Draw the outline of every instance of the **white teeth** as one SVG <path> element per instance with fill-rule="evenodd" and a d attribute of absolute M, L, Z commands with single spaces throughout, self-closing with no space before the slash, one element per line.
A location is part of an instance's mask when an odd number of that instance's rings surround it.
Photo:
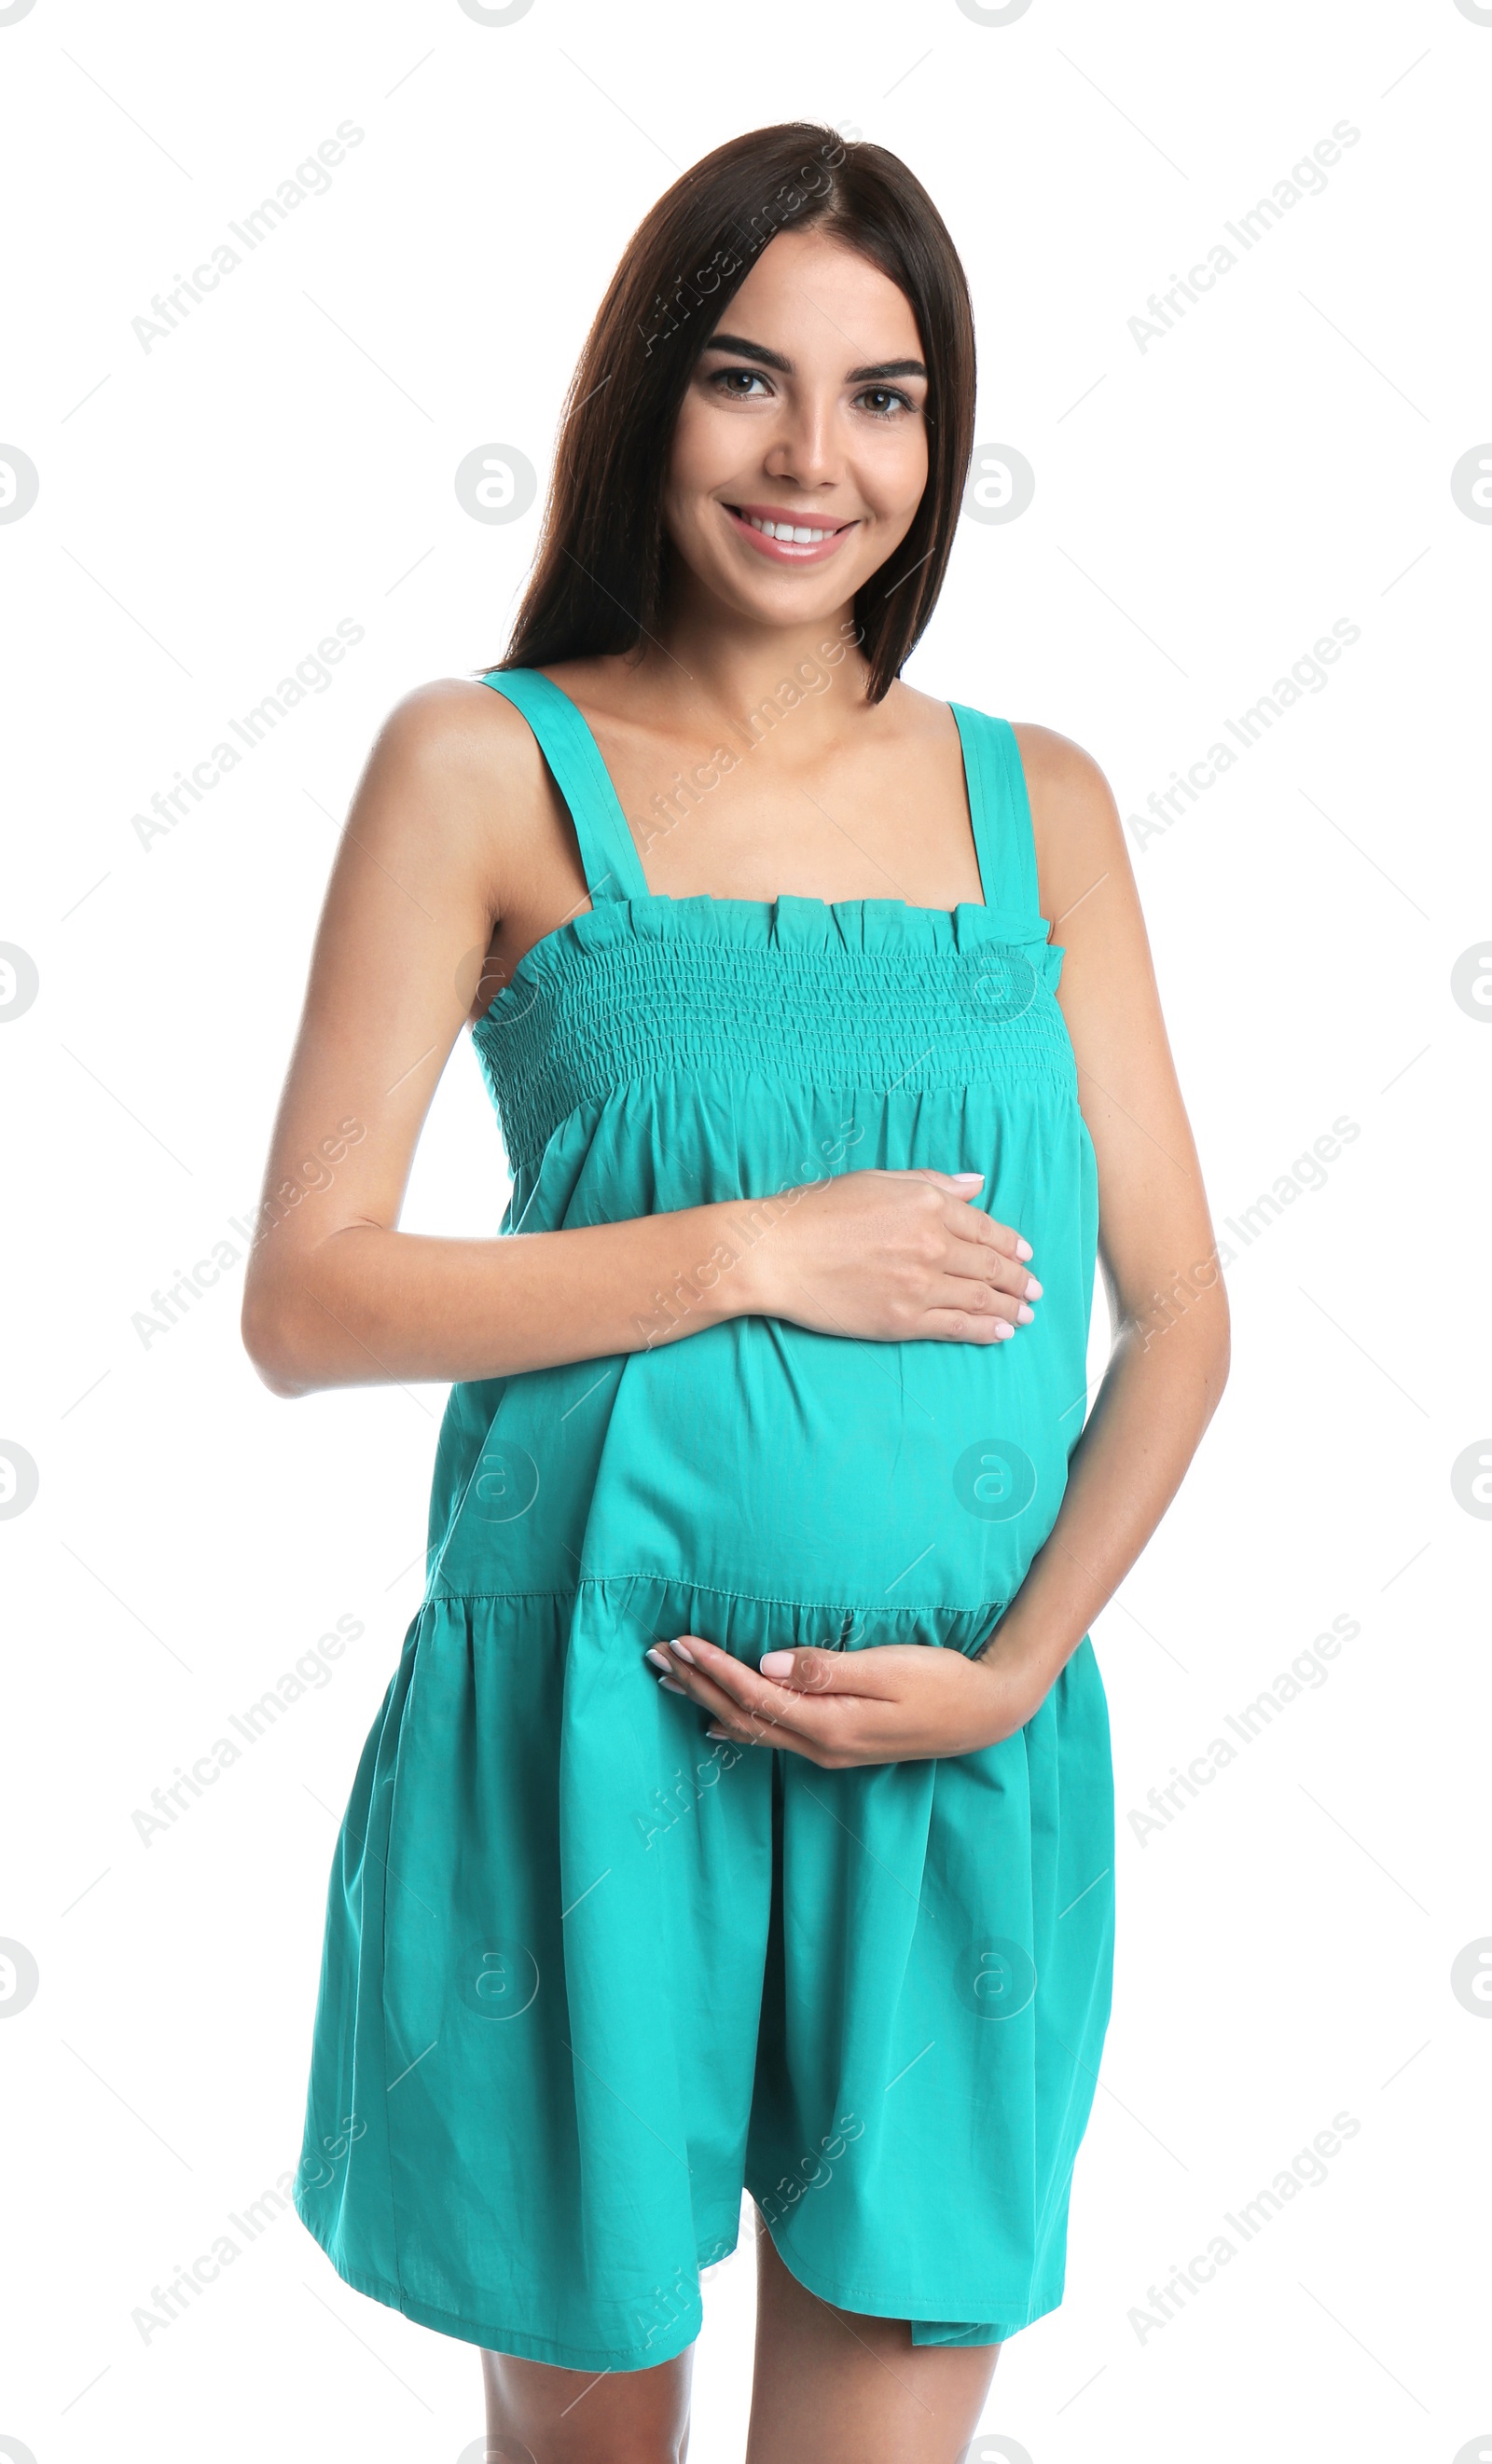
<path fill-rule="evenodd" d="M 754 517 L 746 517 L 750 526 L 768 537 L 799 543 L 817 543 L 834 535 L 833 531 L 764 519 Z"/>

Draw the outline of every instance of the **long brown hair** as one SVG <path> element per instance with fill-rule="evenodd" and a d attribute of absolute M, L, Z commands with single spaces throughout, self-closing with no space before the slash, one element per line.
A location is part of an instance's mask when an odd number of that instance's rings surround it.
<path fill-rule="evenodd" d="M 966 277 L 948 231 L 923 186 L 895 154 L 816 123 L 791 122 L 746 133 L 721 146 L 681 176 L 649 211 L 629 244 L 591 327 L 566 400 L 539 547 L 501 668 L 531 668 L 584 656 L 628 652 L 657 633 L 666 594 L 670 553 L 660 502 L 679 407 L 704 342 L 763 248 L 784 228 L 827 230 L 875 265 L 904 293 L 916 318 L 927 368 L 928 480 L 906 539 L 857 594 L 855 610 L 872 703 L 880 700 L 928 623 L 941 589 L 972 448 L 975 372 L 973 323 Z"/>

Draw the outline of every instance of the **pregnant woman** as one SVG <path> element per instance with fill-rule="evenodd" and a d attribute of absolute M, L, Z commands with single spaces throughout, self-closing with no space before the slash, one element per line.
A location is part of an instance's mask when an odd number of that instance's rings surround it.
<path fill-rule="evenodd" d="M 796 123 L 732 141 L 678 181 L 634 236 L 585 347 L 564 420 L 539 559 L 500 665 L 412 693 L 385 725 L 359 788 L 329 892 L 269 1173 L 272 1191 L 352 1118 L 336 1171 L 257 1246 L 244 1311 L 248 1350 L 278 1394 L 380 1381 L 452 1381 L 435 1463 L 426 1590 L 352 1787 L 330 1892 L 298 2211 L 348 2285 L 482 2351 L 492 2457 L 657 2464 L 683 2456 L 701 2272 L 735 2249 L 746 2189 L 759 2271 L 751 2464 L 949 2464 L 977 2426 L 1000 2343 L 1062 2299 L 1069 2191 L 1110 2007 L 1113 1794 L 1104 1696 L 1087 1629 L 1157 1526 L 1219 1397 L 1228 1343 L 1211 1227 L 1116 811 L 1099 769 L 1063 737 L 917 693 L 898 676 L 934 610 L 952 546 L 973 434 L 973 327 L 959 258 L 926 192 L 893 155 Z M 514 1187 L 500 1238 L 456 1241 L 395 1228 L 416 1136 L 464 1018 L 496 1104 Z M 1116 1331 L 1091 1411 L 1085 1353 L 1100 1254 Z"/>

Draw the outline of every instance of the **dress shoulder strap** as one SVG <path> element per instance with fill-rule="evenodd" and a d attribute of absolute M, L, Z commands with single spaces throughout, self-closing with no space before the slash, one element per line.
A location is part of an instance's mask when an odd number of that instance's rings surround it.
<path fill-rule="evenodd" d="M 650 894 L 633 836 L 590 728 L 573 700 L 537 668 L 489 671 L 481 680 L 516 707 L 528 723 L 571 816 L 587 884 L 592 902 L 643 899 Z"/>
<path fill-rule="evenodd" d="M 1009 721 L 953 702 L 951 706 L 961 736 L 975 847 L 987 906 L 1038 915 L 1040 902 L 1030 803 L 1018 744 Z"/>

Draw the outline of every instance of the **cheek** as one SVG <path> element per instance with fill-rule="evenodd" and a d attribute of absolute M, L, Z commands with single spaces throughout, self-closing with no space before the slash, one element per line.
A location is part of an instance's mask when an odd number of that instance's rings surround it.
<path fill-rule="evenodd" d="M 929 464 L 926 429 L 920 421 L 863 445 L 856 462 L 856 480 L 866 503 L 887 527 L 909 526 L 926 487 Z"/>
<path fill-rule="evenodd" d="M 705 501 L 738 473 L 739 455 L 727 455 L 722 448 L 732 440 L 721 438 L 708 413 L 686 399 L 679 413 L 660 506 L 663 527 L 672 543 L 692 562 L 701 551 L 705 521 Z"/>
<path fill-rule="evenodd" d="M 678 504 L 720 486 L 740 468 L 743 440 L 732 419 L 715 414 L 697 395 L 688 394 L 679 407 L 669 462 L 668 495 Z"/>

